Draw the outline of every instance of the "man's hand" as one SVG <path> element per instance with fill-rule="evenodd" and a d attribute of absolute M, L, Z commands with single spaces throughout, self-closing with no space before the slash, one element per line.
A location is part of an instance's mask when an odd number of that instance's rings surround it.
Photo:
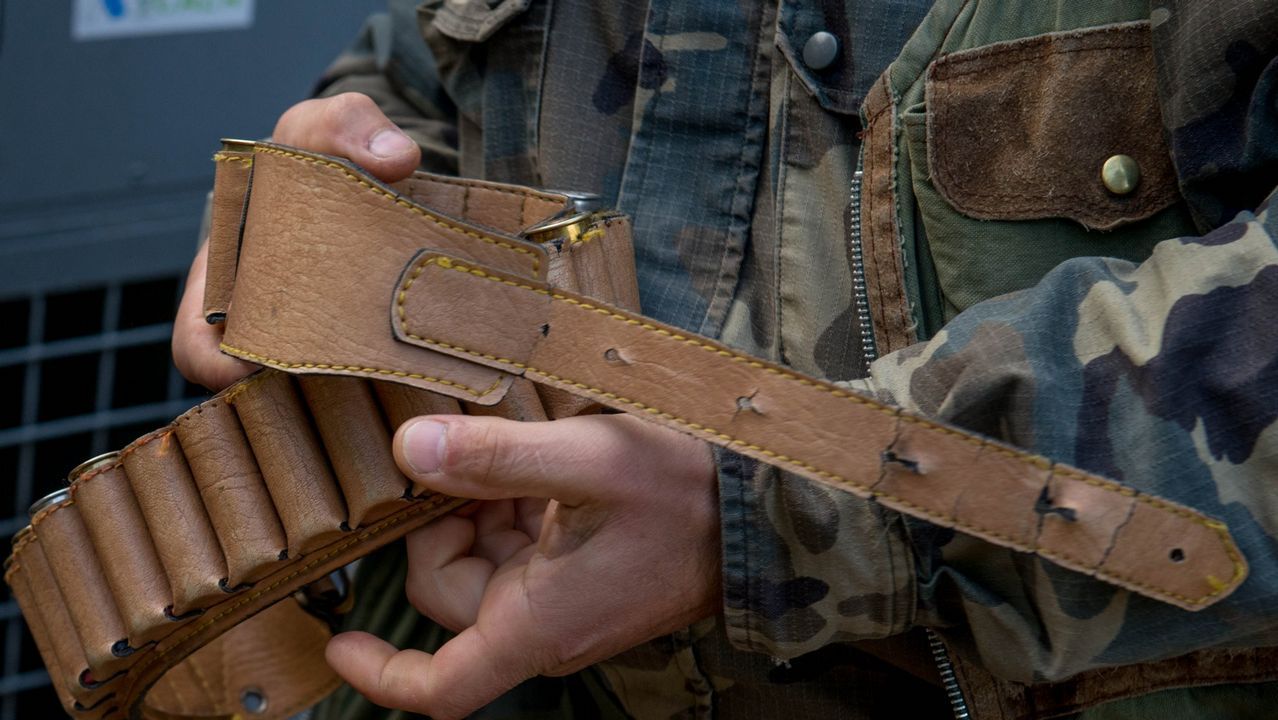
<path fill-rule="evenodd" d="M 420 163 L 420 151 L 417 145 L 388 119 L 366 95 L 348 93 L 327 98 L 308 100 L 295 105 L 282 115 L 274 129 L 273 140 L 300 148 L 351 159 L 385 182 L 394 182 L 409 176 Z M 219 348 L 223 329 L 221 325 L 208 325 L 202 313 L 208 248 L 206 243 L 198 253 L 191 267 L 175 321 L 172 348 L 175 363 L 184 376 L 213 390 L 219 390 L 256 369 L 253 365 L 220 353 Z"/>
<path fill-rule="evenodd" d="M 720 592 L 720 553 L 716 481 L 709 448 L 703 443 L 622 414 L 525 423 L 485 417 L 436 416 L 409 421 L 395 435 L 395 454 L 403 471 L 443 493 L 486 500 L 472 516 L 450 515 L 408 536 L 410 601 L 424 614 L 461 633 L 432 655 L 413 649 L 398 650 L 368 633 L 345 633 L 330 641 L 327 660 L 353 687 L 378 704 L 446 718 L 463 717 L 532 675 L 565 675 L 717 612 Z M 549 505 L 516 498 L 550 498 Z"/>

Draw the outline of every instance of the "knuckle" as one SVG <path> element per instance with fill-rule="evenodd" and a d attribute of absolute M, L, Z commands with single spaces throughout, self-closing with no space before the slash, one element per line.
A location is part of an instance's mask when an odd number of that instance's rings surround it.
<path fill-rule="evenodd" d="M 295 104 L 286 110 L 279 118 L 272 133 L 274 141 L 290 144 L 298 144 L 310 122 L 309 118 L 313 118 L 318 100 L 306 100 Z"/>
<path fill-rule="evenodd" d="M 429 581 L 422 576 L 422 572 L 414 569 L 411 564 L 405 586 L 405 594 L 408 601 L 420 614 L 431 617 L 433 608 L 433 597 L 429 587 Z"/>
<path fill-rule="evenodd" d="M 323 111 L 324 127 L 334 131 L 346 128 L 354 121 L 365 117 L 372 113 L 380 113 L 375 104 L 368 96 L 358 93 L 348 92 L 323 99 Z"/>

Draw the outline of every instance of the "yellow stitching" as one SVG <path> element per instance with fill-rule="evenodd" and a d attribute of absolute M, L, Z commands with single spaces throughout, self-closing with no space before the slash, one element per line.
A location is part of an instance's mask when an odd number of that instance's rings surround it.
<path fill-rule="evenodd" d="M 468 190 L 479 190 L 495 192 L 541 201 L 553 205 L 562 205 L 564 201 L 556 200 L 554 196 L 540 193 L 536 191 L 518 186 L 504 186 L 495 187 L 478 184 L 482 181 L 469 181 L 430 174 L 410 176 L 409 181 L 416 183 L 436 183 L 446 185 L 460 186 Z"/>
<path fill-rule="evenodd" d="M 310 369 L 377 374 L 416 379 L 457 388 L 475 397 L 483 397 L 497 390 L 501 384 L 503 378 L 499 377 L 485 390 L 477 390 L 456 381 L 397 370 L 326 363 L 304 362 L 286 362 L 266 357 L 222 343 L 219 348 L 231 354 L 262 364 L 289 369 Z"/>
<path fill-rule="evenodd" d="M 1109 492 L 1114 492 L 1177 515 L 1209 529 L 1217 534 L 1234 566 L 1234 575 L 1228 585 L 1236 583 L 1245 573 L 1245 565 L 1229 539 L 1227 528 L 1224 524 L 1158 498 L 1139 493 L 1132 489 L 1069 469 L 1052 465 L 1044 458 L 1006 448 L 919 417 L 900 413 L 894 409 L 849 393 L 765 365 L 754 359 L 545 289 L 514 281 L 457 263 L 445 257 L 431 257 L 421 260 L 401 289 L 397 302 L 402 331 L 410 337 L 423 342 L 509 365 L 632 407 L 726 442 L 803 468 L 824 478 L 864 490 L 874 496 L 883 497 L 916 510 L 923 516 L 980 532 L 1006 541 L 1015 549 L 1034 553 L 1049 559 L 1059 558 L 1082 567 L 1091 567 L 1065 554 L 1034 547 L 1026 547 L 1006 536 L 957 519 L 935 513 L 896 496 L 880 492 L 786 455 L 747 442 L 639 402 L 610 393 L 602 389 L 562 378 L 529 365 L 408 333 L 403 303 L 408 289 L 430 264 L 548 296 L 585 310 L 605 315 L 611 318 L 755 367 L 800 384 L 871 408 L 904 421 L 944 433 L 980 448 L 1072 478 Z M 1199 598 L 1191 598 L 1137 581 L 1124 575 L 1096 567 L 1088 572 L 1190 604 L 1199 604 L 1224 591 L 1226 584 Z M 1213 577 L 1207 582 L 1214 587 L 1220 581 Z"/>
<path fill-rule="evenodd" d="M 212 156 L 213 162 L 240 162 L 250 167 L 253 163 L 253 158 L 249 156 L 230 155 L 218 152 Z"/>
<path fill-rule="evenodd" d="M 605 232 L 604 227 L 596 227 L 587 231 L 577 238 L 570 242 L 570 247 L 575 247 L 586 244 L 604 236 Z"/>
<path fill-rule="evenodd" d="M 199 668 L 201 663 L 196 662 L 188 664 L 192 672 L 199 684 L 203 689 L 206 694 L 206 697 L 211 700 L 216 697 L 203 674 Z"/>
<path fill-rule="evenodd" d="M 439 496 L 430 501 L 426 501 L 405 510 L 401 514 L 390 517 L 371 528 L 336 544 L 327 552 L 312 559 L 269 585 L 256 589 L 198 624 L 191 627 L 185 634 L 181 634 L 165 649 L 156 651 L 129 670 L 128 675 L 133 678 L 193 637 L 201 633 L 245 605 L 253 603 L 259 598 L 284 585 L 344 552 L 348 548 L 385 532 L 418 515 L 443 505 L 455 498 Z M 129 698 L 133 688 L 131 683 L 124 696 Z"/>
<path fill-rule="evenodd" d="M 529 256 L 532 262 L 532 270 L 534 274 L 540 270 L 540 257 L 529 248 L 522 247 L 447 223 L 415 204 L 408 201 L 397 195 L 367 181 L 340 164 L 322 159 L 268 147 L 256 146 L 253 152 L 269 153 L 339 170 L 348 179 L 376 194 L 427 219 L 431 222 L 452 231 L 461 233 L 487 243 Z"/>

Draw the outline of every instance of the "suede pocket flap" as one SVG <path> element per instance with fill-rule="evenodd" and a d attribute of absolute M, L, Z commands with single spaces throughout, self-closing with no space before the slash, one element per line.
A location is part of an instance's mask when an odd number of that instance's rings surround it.
<path fill-rule="evenodd" d="M 1178 201 L 1179 193 L 1161 121 L 1148 23 L 1138 22 L 1010 41 L 943 56 L 929 67 L 927 82 L 927 127 L 929 175 L 934 187 L 959 212 L 978 219 L 1007 220 L 1068 218 L 1094 229 L 1110 229 L 1148 217 Z M 1102 179 L 1102 165 L 1117 154 L 1131 157 L 1140 171 L 1135 188 L 1122 195 L 1111 191 Z"/>

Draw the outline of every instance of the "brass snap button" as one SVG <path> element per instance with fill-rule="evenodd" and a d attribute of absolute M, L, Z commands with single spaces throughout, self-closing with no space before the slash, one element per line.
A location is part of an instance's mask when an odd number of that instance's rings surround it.
<path fill-rule="evenodd" d="M 823 70 L 831 66 L 839 53 L 839 43 L 835 35 L 826 31 L 820 31 L 813 34 L 804 45 L 803 52 L 803 61 L 811 69 L 815 71 Z"/>
<path fill-rule="evenodd" d="M 1118 154 L 1110 157 L 1105 161 L 1101 169 L 1101 180 L 1108 191 L 1116 195 L 1127 195 L 1134 191 L 1140 181 L 1140 169 L 1138 163 L 1128 155 Z"/>

